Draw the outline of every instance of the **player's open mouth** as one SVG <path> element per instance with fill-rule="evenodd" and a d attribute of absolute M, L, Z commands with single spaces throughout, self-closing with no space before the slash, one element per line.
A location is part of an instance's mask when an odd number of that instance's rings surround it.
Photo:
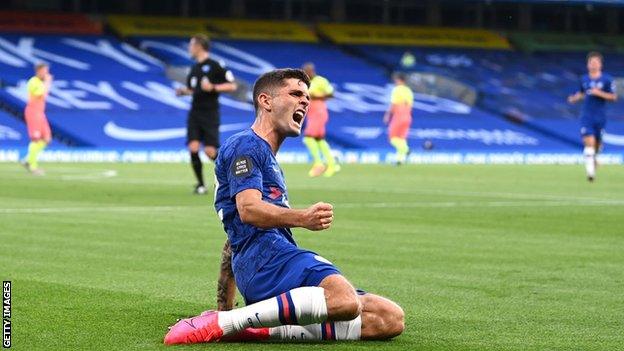
<path fill-rule="evenodd" d="M 305 110 L 299 109 L 298 111 L 297 109 L 293 115 L 293 119 L 297 124 L 301 125 L 305 115 Z"/>

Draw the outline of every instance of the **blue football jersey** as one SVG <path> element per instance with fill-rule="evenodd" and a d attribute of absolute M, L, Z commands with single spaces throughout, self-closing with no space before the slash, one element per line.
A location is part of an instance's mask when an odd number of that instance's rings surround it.
<path fill-rule="evenodd" d="M 591 79 L 587 73 L 581 79 L 580 91 L 584 93 L 585 95 L 581 111 L 581 118 L 585 119 L 601 121 L 606 118 L 606 110 L 605 106 L 607 101 L 605 99 L 589 94 L 589 91 L 593 88 L 597 88 L 606 92 L 611 93 L 615 91 L 612 77 L 604 72 L 598 79 Z"/>
<path fill-rule="evenodd" d="M 235 196 L 240 192 L 247 189 L 256 189 L 262 192 L 262 200 L 281 207 L 289 207 L 288 196 L 283 174 L 268 143 L 257 135 L 251 128 L 229 138 L 220 149 L 215 164 L 215 209 L 222 222 L 230 242 L 233 254 L 232 261 L 232 266 L 238 285 L 245 285 L 261 267 L 273 257 L 279 254 L 285 254 L 291 251 L 296 251 L 297 247 L 289 228 L 280 228 L 262 229 L 242 222 L 237 210 Z"/>

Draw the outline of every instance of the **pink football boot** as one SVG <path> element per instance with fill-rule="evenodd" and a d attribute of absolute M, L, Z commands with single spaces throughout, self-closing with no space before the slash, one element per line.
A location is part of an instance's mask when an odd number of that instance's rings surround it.
<path fill-rule="evenodd" d="M 171 327 L 164 339 L 164 343 L 167 345 L 212 342 L 216 342 L 220 340 L 223 335 L 223 331 L 218 323 L 218 312 L 212 311 L 211 312 L 194 317 L 180 320 L 175 325 Z"/>

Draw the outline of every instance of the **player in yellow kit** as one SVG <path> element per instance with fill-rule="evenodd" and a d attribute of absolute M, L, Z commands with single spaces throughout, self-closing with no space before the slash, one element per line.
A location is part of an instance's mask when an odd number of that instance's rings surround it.
<path fill-rule="evenodd" d="M 316 74 L 314 63 L 307 63 L 303 65 L 302 69 L 311 78 L 309 92 L 311 101 L 307 117 L 307 123 L 304 132 L 304 143 L 308 149 L 313 159 L 313 164 L 308 176 L 315 177 L 322 175 L 326 177 L 330 177 L 340 170 L 340 166 L 336 162 L 329 145 L 325 139 L 326 133 L 326 126 L 329 117 L 326 100 L 333 97 L 334 89 L 327 79 Z M 327 164 L 322 163 L 321 154 L 324 159 Z"/>
<path fill-rule="evenodd" d="M 391 98 L 391 104 L 389 109 L 384 116 L 384 123 L 389 125 L 389 133 L 390 143 L 395 147 L 397 163 L 399 165 L 405 162 L 409 151 L 409 147 L 407 143 L 407 137 L 412 120 L 411 112 L 414 98 L 411 90 L 406 84 L 406 79 L 404 75 L 399 73 L 393 76 L 395 86 L 392 91 Z"/>
<path fill-rule="evenodd" d="M 29 79 L 27 84 L 28 96 L 28 102 L 24 114 L 29 136 L 31 140 L 28 149 L 28 153 L 22 164 L 34 175 L 42 175 L 45 173 L 38 166 L 38 158 L 40 154 L 51 141 L 51 130 L 45 114 L 45 105 L 47 96 L 49 92 L 53 77 L 49 72 L 49 66 L 43 62 L 35 66 L 35 76 Z"/>

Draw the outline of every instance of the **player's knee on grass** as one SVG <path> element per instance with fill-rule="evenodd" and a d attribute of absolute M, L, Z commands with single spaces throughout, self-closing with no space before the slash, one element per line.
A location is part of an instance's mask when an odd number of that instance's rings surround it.
<path fill-rule="evenodd" d="M 334 274 L 327 277 L 318 285 L 324 289 L 327 305 L 328 319 L 332 321 L 342 321 L 355 319 L 361 314 L 362 306 L 357 294 L 352 285 L 342 276 L 338 274 Z"/>
<path fill-rule="evenodd" d="M 374 294 L 365 294 L 360 297 L 363 306 L 362 319 L 362 325 L 361 338 L 369 340 L 380 340 L 389 339 L 398 336 L 403 332 L 405 327 L 404 320 L 404 313 L 401 307 L 397 304 L 390 300 Z"/>

